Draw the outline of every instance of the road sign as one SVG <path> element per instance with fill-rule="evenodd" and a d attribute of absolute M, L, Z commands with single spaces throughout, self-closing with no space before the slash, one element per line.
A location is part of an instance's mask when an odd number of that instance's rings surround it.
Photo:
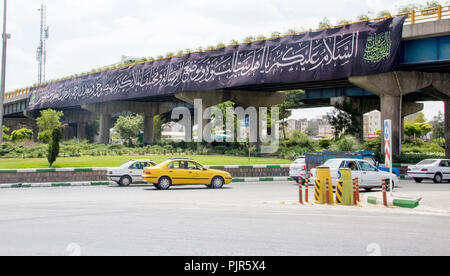
<path fill-rule="evenodd" d="M 392 133 L 391 120 L 386 120 L 384 123 L 384 131 L 385 151 L 385 163 L 386 167 L 391 167 L 392 163 L 392 154 L 391 156 L 392 150 L 392 140 L 391 142 Z"/>
<path fill-rule="evenodd" d="M 392 145 L 392 121 L 390 120 L 385 120 L 384 124 L 384 128 L 385 154 L 385 166 L 390 169 L 390 173 L 392 176 L 393 168 Z M 390 190 L 392 196 L 393 186 L 393 180 L 391 176 L 390 179 Z"/>

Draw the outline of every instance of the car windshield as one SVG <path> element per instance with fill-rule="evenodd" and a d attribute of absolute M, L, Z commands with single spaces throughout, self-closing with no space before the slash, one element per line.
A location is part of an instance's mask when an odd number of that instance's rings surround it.
<path fill-rule="evenodd" d="M 306 163 L 305 160 L 306 162 L 305 158 L 299 158 L 295 160 L 294 163 L 295 164 L 305 164 Z"/>
<path fill-rule="evenodd" d="M 424 160 L 418 163 L 417 165 L 432 165 L 436 163 L 437 161 L 438 160 L 433 160 L 429 159 L 431 160 Z"/>
<path fill-rule="evenodd" d="M 321 166 L 325 167 L 334 168 L 338 168 L 340 165 L 342 161 L 340 160 L 331 159 L 329 160 L 328 160 Z"/>

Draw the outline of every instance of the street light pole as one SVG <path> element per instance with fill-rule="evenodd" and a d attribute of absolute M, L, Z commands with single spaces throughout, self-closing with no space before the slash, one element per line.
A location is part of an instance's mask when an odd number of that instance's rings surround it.
<path fill-rule="evenodd" d="M 6 59 L 7 41 L 10 37 L 10 35 L 6 33 L 6 20 L 7 0 L 4 0 L 4 9 L 3 28 L 2 39 L 3 43 L 2 52 L 2 61 L 1 74 L 0 95 L 0 127 L 1 131 L 0 140 L 0 144 L 3 143 L 3 101 L 5 90 L 5 85 L 6 63 Z"/>

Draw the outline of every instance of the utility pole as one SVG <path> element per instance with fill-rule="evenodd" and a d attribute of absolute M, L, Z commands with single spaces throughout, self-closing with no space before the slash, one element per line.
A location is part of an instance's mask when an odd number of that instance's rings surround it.
<path fill-rule="evenodd" d="M 0 144 L 3 143 L 3 101 L 5 90 L 5 86 L 6 64 L 6 60 L 7 40 L 11 38 L 10 34 L 6 34 L 6 24 L 7 4 L 7 0 L 4 0 L 4 9 L 3 28 L 2 39 L 3 43 L 2 50 L 2 61 L 1 74 L 0 95 L 0 127 L 1 131 L 0 140 Z"/>
<path fill-rule="evenodd" d="M 40 9 L 39 10 L 41 14 L 40 35 L 40 43 L 37 49 L 37 59 L 39 67 L 38 68 L 38 82 L 39 84 L 43 82 L 45 82 L 45 77 L 46 55 L 47 57 L 46 41 L 49 37 L 49 28 L 46 24 L 46 5 L 42 4 Z"/>

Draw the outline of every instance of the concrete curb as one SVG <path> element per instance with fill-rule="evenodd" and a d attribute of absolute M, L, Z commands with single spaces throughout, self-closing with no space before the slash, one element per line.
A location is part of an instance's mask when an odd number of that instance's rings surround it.
<path fill-rule="evenodd" d="M 4 170 L 0 170 L 0 174 L 5 173 L 36 173 L 55 172 L 86 172 L 99 171 L 108 170 L 108 168 L 54 168 L 50 169 L 18 169 Z"/>
<path fill-rule="evenodd" d="M 423 198 L 411 199 L 413 198 L 393 197 L 388 197 L 388 206 L 393 206 L 402 208 L 406 208 L 413 209 L 419 206 L 422 199 Z M 377 196 L 368 196 L 367 198 L 367 202 L 368 204 L 377 205 L 383 205 L 383 200 L 381 197 Z"/>
<path fill-rule="evenodd" d="M 25 188 L 40 188 L 61 187 L 70 187 L 91 186 L 109 186 L 111 182 L 66 182 L 64 183 L 31 183 L 9 184 L 0 184 L 0 189 L 13 188 L 18 188 L 16 189 Z"/>

